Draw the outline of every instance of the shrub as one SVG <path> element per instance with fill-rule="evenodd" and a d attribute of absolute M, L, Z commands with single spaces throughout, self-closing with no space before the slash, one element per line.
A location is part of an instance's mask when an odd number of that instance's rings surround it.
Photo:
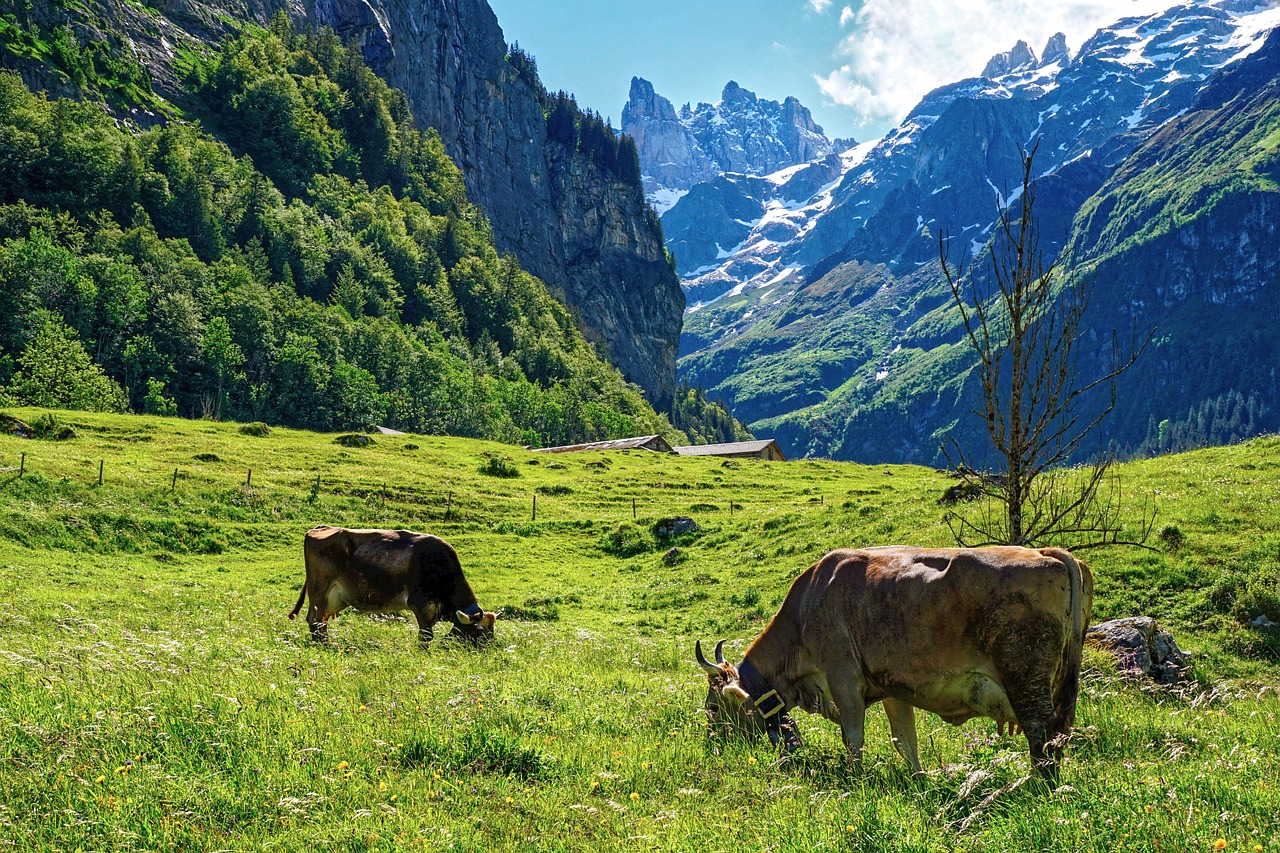
<path fill-rule="evenodd" d="M 48 440 L 60 441 L 78 438 L 76 431 L 68 425 L 60 424 L 52 413 L 46 412 L 37 419 L 32 428 L 36 438 Z"/>
<path fill-rule="evenodd" d="M 256 437 L 266 437 L 270 432 L 270 427 L 266 424 L 260 421 L 243 424 L 238 430 L 243 434 Z"/>
<path fill-rule="evenodd" d="M 520 476 L 520 470 L 506 458 L 498 456 L 488 456 L 478 469 L 481 474 L 502 478 L 515 478 Z"/>
<path fill-rule="evenodd" d="M 650 533 L 630 522 L 623 522 L 612 530 L 605 533 L 599 541 L 599 547 L 605 552 L 614 556 L 627 557 L 647 552 L 655 547 L 655 543 Z"/>
<path fill-rule="evenodd" d="M 367 447 L 376 443 L 370 436 L 356 433 L 342 435 L 336 438 L 334 442 L 346 447 Z"/>

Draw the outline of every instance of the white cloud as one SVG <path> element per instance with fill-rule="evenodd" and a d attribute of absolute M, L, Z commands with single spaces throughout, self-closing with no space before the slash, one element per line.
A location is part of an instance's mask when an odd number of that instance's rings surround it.
<path fill-rule="evenodd" d="M 845 62 L 825 75 L 814 75 L 822 92 L 837 103 L 852 107 L 862 122 L 884 126 L 899 121 L 923 95 L 939 85 L 979 74 L 991 55 L 1009 50 L 1019 38 L 1028 42 L 1038 54 L 1050 36 L 1062 30 L 1073 53 L 1099 27 L 1126 16 L 1153 13 L 1169 7 L 1175 0 L 918 0 L 865 0 L 858 11 L 842 10 L 841 25 L 854 24 L 841 41 L 839 51 Z M 829 5 L 832 0 L 808 0 L 812 6 Z"/>
<path fill-rule="evenodd" d="M 844 28 L 856 18 L 855 13 L 851 6 L 844 6 L 841 12 L 839 22 L 841 28 Z"/>
<path fill-rule="evenodd" d="M 825 13 L 833 4 L 834 0 L 808 0 L 809 6 L 816 12 L 820 14 Z"/>

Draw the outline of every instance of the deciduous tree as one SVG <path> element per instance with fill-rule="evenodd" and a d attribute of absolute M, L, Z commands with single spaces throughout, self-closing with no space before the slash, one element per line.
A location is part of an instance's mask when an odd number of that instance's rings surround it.
<path fill-rule="evenodd" d="M 999 463 L 995 471 L 974 464 L 974 452 L 953 440 L 945 449 L 960 481 L 954 493 L 973 500 L 968 511 L 951 512 L 947 521 L 960 544 L 1064 545 L 1074 547 L 1146 541 L 1153 518 L 1145 516 L 1145 529 L 1128 538 L 1121 522 L 1119 481 L 1108 475 L 1115 455 L 1101 449 L 1088 465 L 1076 466 L 1085 440 L 1115 407 L 1115 380 L 1135 362 L 1151 337 L 1133 335 L 1126 349 L 1112 332 L 1109 361 L 1094 378 L 1081 378 L 1078 369 L 1093 281 L 1077 274 L 1063 256 L 1045 262 L 1034 217 L 1033 150 L 1023 156 L 1022 186 L 1014 206 L 1000 209 L 986 276 L 978 269 L 964 274 L 947 262 L 946 239 L 939 240 L 942 269 L 963 322 L 964 338 L 975 355 L 981 402 L 975 413 L 982 419 Z M 1100 395 L 1110 393 L 1100 406 Z"/>

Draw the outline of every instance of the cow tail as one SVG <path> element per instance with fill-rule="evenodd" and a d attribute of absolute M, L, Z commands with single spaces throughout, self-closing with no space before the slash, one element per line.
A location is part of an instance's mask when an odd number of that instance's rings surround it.
<path fill-rule="evenodd" d="M 306 595 L 306 583 L 304 582 L 295 606 L 288 616 L 289 619 L 294 619 L 300 611 L 304 603 Z"/>
<path fill-rule="evenodd" d="M 1062 677 L 1054 698 L 1054 714 L 1053 735 L 1064 735 L 1069 733 L 1073 725 L 1079 692 L 1079 686 L 1082 663 L 1082 649 L 1085 626 L 1085 595 L 1082 569 L 1072 554 L 1062 550 L 1057 556 L 1067 567 L 1070 585 L 1070 632 L 1063 654 Z"/>

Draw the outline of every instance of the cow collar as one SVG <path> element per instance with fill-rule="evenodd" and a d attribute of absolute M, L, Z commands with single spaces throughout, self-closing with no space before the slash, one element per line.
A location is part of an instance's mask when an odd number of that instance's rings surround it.
<path fill-rule="evenodd" d="M 470 618 L 474 620 L 480 618 L 483 614 L 483 609 L 477 602 L 470 605 L 469 607 L 462 609 L 462 612 Z"/>
<path fill-rule="evenodd" d="M 740 687 L 749 694 L 758 711 L 770 728 L 778 727 L 786 718 L 786 703 L 777 691 L 748 658 L 744 659 L 737 669 Z"/>

